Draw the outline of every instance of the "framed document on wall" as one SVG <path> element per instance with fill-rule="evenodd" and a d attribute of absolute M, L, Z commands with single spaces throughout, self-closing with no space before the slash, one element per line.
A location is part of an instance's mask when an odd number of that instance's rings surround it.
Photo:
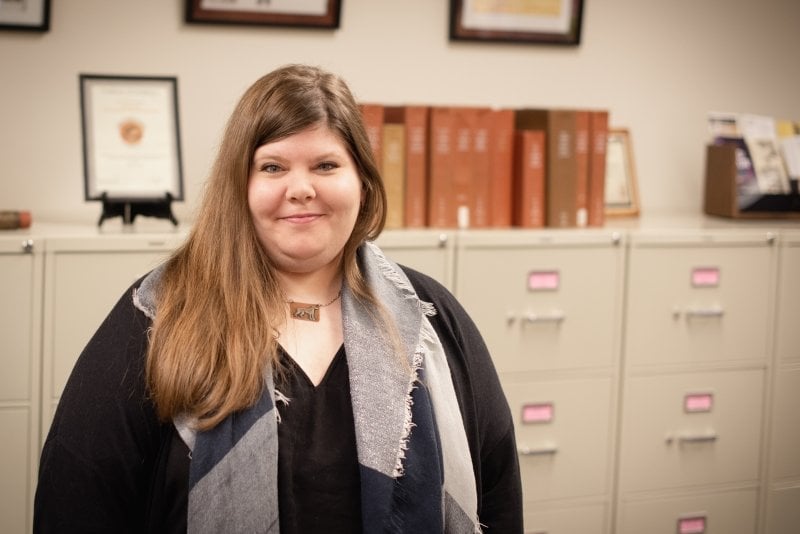
<path fill-rule="evenodd" d="M 81 113 L 83 136 L 83 153 L 86 200 L 119 200 L 143 202 L 184 199 L 177 100 L 177 79 L 173 77 L 141 77 L 80 74 Z"/>
<path fill-rule="evenodd" d="M 17 30 L 37 32 L 45 32 L 49 30 L 50 0 L 0 0 L 0 30 Z"/>

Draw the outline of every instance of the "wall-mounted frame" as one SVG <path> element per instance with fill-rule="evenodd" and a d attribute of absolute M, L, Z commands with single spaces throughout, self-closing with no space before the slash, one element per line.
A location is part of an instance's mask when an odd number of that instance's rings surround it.
<path fill-rule="evenodd" d="M 341 0 L 186 0 L 186 21 L 190 23 L 234 24 L 299 27 L 335 29 L 339 27 Z"/>
<path fill-rule="evenodd" d="M 640 209 L 637 177 L 630 132 L 625 128 L 611 128 L 608 133 L 606 160 L 605 193 L 605 215 L 610 216 L 634 216 L 639 214 Z"/>
<path fill-rule="evenodd" d="M 183 200 L 183 185 L 177 98 L 177 79 L 173 77 L 147 77 L 80 74 L 80 87 L 85 193 L 85 200 L 118 199 L 144 201 Z"/>
<path fill-rule="evenodd" d="M 450 0 L 450 40 L 484 41 L 570 45 L 580 44 L 584 0 Z"/>
<path fill-rule="evenodd" d="M 0 30 L 16 30 L 40 32 L 45 32 L 49 30 L 50 0 L 2 0 L 0 3 Z"/>

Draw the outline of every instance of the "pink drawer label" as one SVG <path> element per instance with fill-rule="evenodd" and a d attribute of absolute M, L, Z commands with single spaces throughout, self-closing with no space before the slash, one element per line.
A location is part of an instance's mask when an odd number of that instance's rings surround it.
<path fill-rule="evenodd" d="M 691 276 L 691 282 L 693 287 L 718 287 L 720 282 L 720 272 L 719 268 L 713 267 L 700 267 L 692 269 Z"/>
<path fill-rule="evenodd" d="M 709 393 L 694 393 L 685 395 L 684 400 L 684 409 L 686 413 L 709 412 L 713 409 L 713 394 Z"/>
<path fill-rule="evenodd" d="M 706 518 L 703 516 L 692 517 L 680 518 L 678 521 L 678 534 L 702 534 L 706 532 Z"/>
<path fill-rule="evenodd" d="M 547 291 L 558 290 L 560 283 L 560 273 L 557 271 L 533 271 L 528 274 L 528 289 L 531 291 Z"/>
<path fill-rule="evenodd" d="M 522 407 L 522 423 L 548 423 L 552 422 L 554 415 L 554 405 L 551 403 L 537 403 L 533 404 L 527 404 Z"/>

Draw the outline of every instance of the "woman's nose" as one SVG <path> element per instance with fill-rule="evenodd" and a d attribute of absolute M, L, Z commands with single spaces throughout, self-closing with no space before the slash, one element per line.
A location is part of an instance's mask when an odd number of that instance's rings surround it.
<path fill-rule="evenodd" d="M 298 171 L 290 174 L 287 185 L 286 196 L 288 200 L 295 200 L 306 201 L 314 198 L 316 194 L 314 186 L 308 172 L 306 171 Z"/>

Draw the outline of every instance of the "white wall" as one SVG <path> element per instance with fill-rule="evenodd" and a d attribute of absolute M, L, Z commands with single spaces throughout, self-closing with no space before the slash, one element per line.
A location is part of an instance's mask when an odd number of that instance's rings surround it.
<path fill-rule="evenodd" d="M 51 30 L 44 34 L 0 31 L 0 209 L 32 209 L 35 220 L 96 222 L 101 206 L 84 202 L 78 73 L 178 76 L 186 200 L 174 207 L 179 220 L 191 220 L 224 123 L 240 94 L 258 76 L 286 62 L 316 63 L 345 76 L 359 100 L 389 103 L 478 104 L 519 107 L 528 106 L 608 107 L 612 125 L 631 128 L 644 212 L 701 211 L 706 113 L 710 110 L 749 111 L 800 120 L 800 0 L 586 0 L 582 44 L 578 47 L 448 42 L 447 31 L 449 2 L 442 0 L 342 0 L 341 27 L 335 31 L 255 27 L 186 25 L 183 21 L 184 0 L 52 0 Z"/>

